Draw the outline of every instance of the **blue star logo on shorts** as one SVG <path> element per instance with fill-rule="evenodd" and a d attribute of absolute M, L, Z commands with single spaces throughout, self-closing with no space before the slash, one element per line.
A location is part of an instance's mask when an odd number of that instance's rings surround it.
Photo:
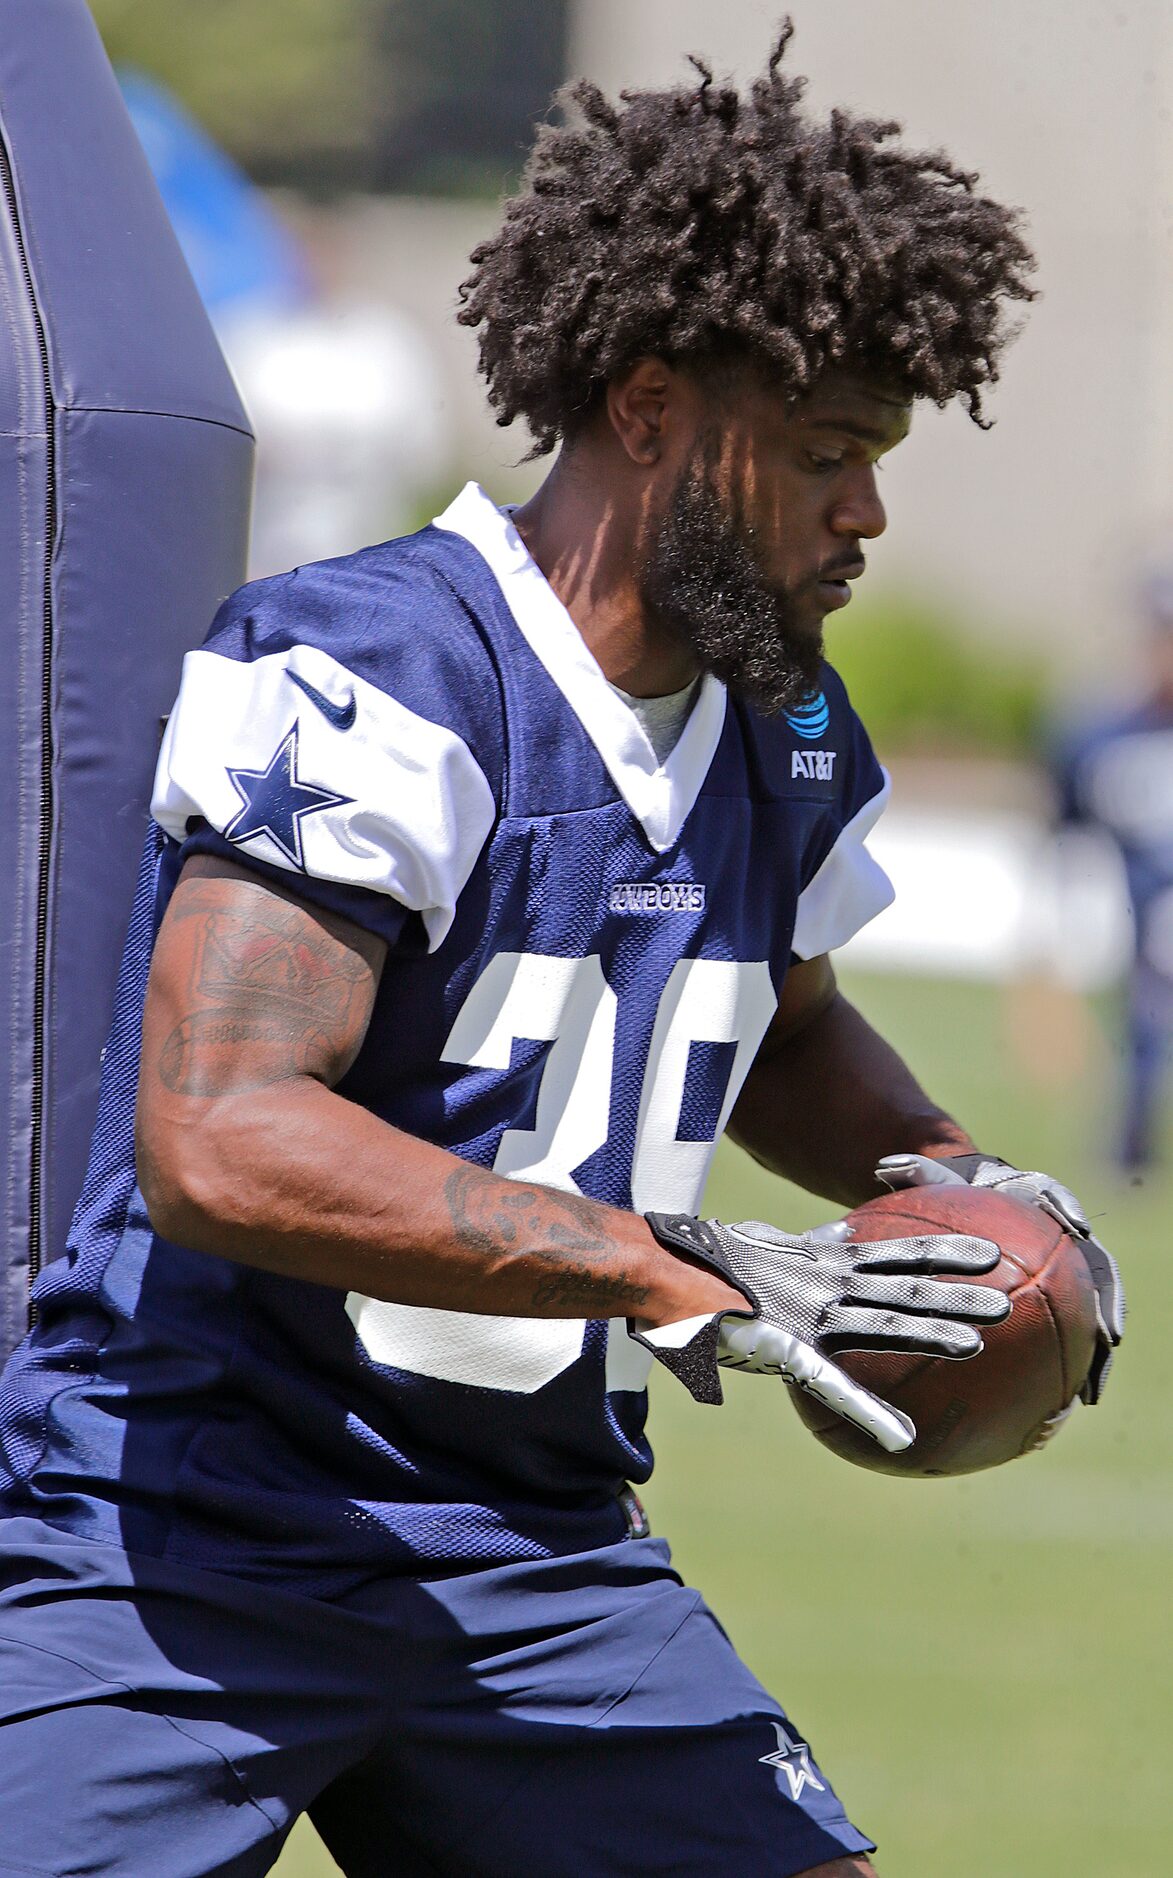
<path fill-rule="evenodd" d="M 227 773 L 243 805 L 224 831 L 225 837 L 238 846 L 259 836 L 267 836 L 298 870 L 305 871 L 300 824 L 305 816 L 333 806 L 349 803 L 352 799 L 301 781 L 297 773 L 298 727 L 296 720 L 263 771 L 229 767 Z"/>
<path fill-rule="evenodd" d="M 808 1744 L 792 1738 L 781 1724 L 773 1723 L 778 1745 L 774 1752 L 760 1758 L 760 1764 L 770 1766 L 785 1774 L 789 1785 L 791 1798 L 798 1801 L 806 1785 L 815 1791 L 826 1792 L 825 1784 L 815 1772 L 811 1762 Z"/>

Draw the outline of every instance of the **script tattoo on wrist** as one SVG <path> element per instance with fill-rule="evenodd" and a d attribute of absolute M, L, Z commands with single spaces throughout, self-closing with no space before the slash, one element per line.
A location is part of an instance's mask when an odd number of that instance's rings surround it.
<path fill-rule="evenodd" d="M 531 1299 L 535 1307 L 564 1306 L 575 1315 L 618 1315 L 622 1306 L 622 1314 L 634 1314 L 635 1308 L 646 1304 L 650 1287 L 632 1282 L 624 1271 L 602 1272 L 577 1264 L 550 1275 L 535 1286 Z"/>
<path fill-rule="evenodd" d="M 513 1250 L 554 1268 L 536 1277 L 531 1303 L 540 1310 L 562 1305 L 570 1315 L 619 1315 L 647 1301 L 648 1288 L 633 1281 L 624 1268 L 607 1264 L 623 1255 L 601 1226 L 597 1204 L 583 1197 L 521 1183 L 515 1185 L 479 1168 L 465 1165 L 452 1172 L 444 1181 L 444 1195 L 456 1240 L 470 1250 L 490 1255 Z"/>

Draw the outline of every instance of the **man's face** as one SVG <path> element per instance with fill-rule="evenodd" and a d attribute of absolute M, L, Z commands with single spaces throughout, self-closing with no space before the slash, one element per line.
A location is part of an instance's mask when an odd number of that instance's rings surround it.
<path fill-rule="evenodd" d="M 849 583 L 864 571 L 861 541 L 880 535 L 886 519 L 876 486 L 877 461 L 908 434 L 910 403 L 863 378 L 837 370 L 796 405 L 788 405 L 761 383 L 745 381 L 721 391 L 707 386 L 697 405 L 697 421 L 682 460 L 666 467 L 669 487 L 638 569 L 641 596 L 652 619 L 691 645 L 703 664 L 769 711 L 778 711 L 814 689 L 821 659 L 823 618 L 851 598 Z"/>

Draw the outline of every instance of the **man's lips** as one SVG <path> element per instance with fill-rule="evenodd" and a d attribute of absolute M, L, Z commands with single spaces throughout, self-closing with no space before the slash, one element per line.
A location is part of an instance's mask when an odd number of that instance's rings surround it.
<path fill-rule="evenodd" d="M 833 564 L 821 570 L 815 582 L 822 602 L 828 611 L 846 605 L 852 596 L 848 582 L 862 575 L 866 564 L 861 556 L 851 560 Z"/>

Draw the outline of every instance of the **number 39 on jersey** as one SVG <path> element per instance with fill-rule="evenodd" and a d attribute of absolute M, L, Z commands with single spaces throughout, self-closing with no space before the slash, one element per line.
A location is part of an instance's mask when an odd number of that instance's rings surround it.
<path fill-rule="evenodd" d="M 501 952 L 490 960 L 465 1001 L 446 1041 L 444 1060 L 475 1068 L 508 1070 L 515 1039 L 549 1042 L 532 1128 L 505 1130 L 494 1161 L 495 1173 L 578 1193 L 573 1171 L 607 1141 L 620 999 L 607 982 L 598 953 L 574 960 L 543 954 Z M 660 998 L 644 1068 L 630 1175 L 634 1210 L 695 1211 L 713 1151 L 776 1006 L 776 996 L 766 963 L 686 958 L 675 963 Z M 372 1360 L 395 1368 L 477 1386 L 528 1392 L 541 1387 L 579 1357 L 584 1330 L 580 1320 L 503 1319 L 390 1304 L 351 1293 L 346 1308 Z M 692 1045 L 701 1043 L 732 1045 L 732 1059 L 712 1138 L 700 1141 L 678 1138 Z M 616 1335 L 608 1379 L 611 1387 L 640 1387 L 647 1372 L 644 1353 Z"/>

